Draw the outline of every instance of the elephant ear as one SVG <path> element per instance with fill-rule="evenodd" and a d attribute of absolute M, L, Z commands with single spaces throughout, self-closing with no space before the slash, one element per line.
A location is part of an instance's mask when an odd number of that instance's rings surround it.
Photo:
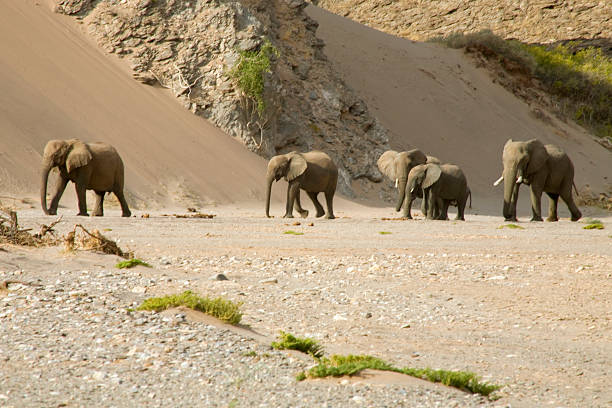
<path fill-rule="evenodd" d="M 305 159 L 302 154 L 296 153 L 290 158 L 289 168 L 286 177 L 287 181 L 291 181 L 295 179 L 305 172 L 307 167 L 307 163 Z"/>
<path fill-rule="evenodd" d="M 426 158 L 427 158 L 426 163 L 441 164 L 441 162 L 438 158 L 433 156 L 427 155 Z"/>
<path fill-rule="evenodd" d="M 380 172 L 392 180 L 395 181 L 397 177 L 396 170 L 396 160 L 399 154 L 397 151 L 392 150 L 388 150 L 381 155 L 377 162 L 378 167 Z"/>
<path fill-rule="evenodd" d="M 526 173 L 528 175 L 538 172 L 546 163 L 549 157 L 548 153 L 544 145 L 537 139 L 533 139 L 528 142 L 529 161 L 527 166 Z"/>
<path fill-rule="evenodd" d="M 75 140 L 71 141 L 72 147 L 69 152 L 66 159 L 66 166 L 68 173 L 77 168 L 87 165 L 93 158 L 88 146 L 80 140 Z"/>
<path fill-rule="evenodd" d="M 437 182 L 441 175 L 441 167 L 435 164 L 428 164 L 427 167 L 426 175 L 422 184 L 422 188 L 425 189 L 430 187 L 436 182 Z"/>

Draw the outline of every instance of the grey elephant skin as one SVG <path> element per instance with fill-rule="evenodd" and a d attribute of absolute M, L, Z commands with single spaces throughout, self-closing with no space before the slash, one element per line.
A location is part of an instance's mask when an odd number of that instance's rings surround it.
<path fill-rule="evenodd" d="M 559 196 L 565 202 L 571 214 L 571 221 L 577 221 L 583 216 L 574 202 L 572 195 L 572 187 L 574 183 L 574 166 L 567 154 L 557 146 L 549 144 L 545 145 L 536 139 L 525 141 L 514 141 L 510 138 L 504 146 L 502 158 L 503 164 L 503 175 L 493 184 L 496 185 L 504 180 L 504 193 L 503 214 L 505 221 L 517 221 L 516 210 L 520 184 L 530 185 L 531 194 L 532 214 L 531 221 L 542 221 L 541 212 L 541 196 L 544 191 L 550 198 L 549 214 L 547 221 L 558 221 L 557 208 Z"/>
<path fill-rule="evenodd" d="M 457 166 L 452 164 L 442 164 L 428 163 L 421 165 L 415 166 L 408 175 L 406 199 L 409 206 L 414 199 L 417 191 L 422 190 L 424 199 L 427 198 L 426 217 L 429 219 L 436 219 L 447 220 L 448 205 L 456 204 L 458 210 L 456 220 L 465 220 L 464 215 L 467 198 L 471 195 L 464 172 Z"/>
<path fill-rule="evenodd" d="M 266 202 L 266 216 L 270 217 L 269 211 L 271 190 L 273 181 L 277 181 L 284 178 L 288 183 L 285 218 L 293 218 L 293 206 L 304 218 L 308 216 L 308 211 L 303 209 L 300 202 L 300 189 L 305 191 L 311 199 L 316 209 L 316 216 L 320 217 L 324 215 L 329 219 L 334 219 L 333 206 L 333 198 L 336 190 L 338 174 L 337 166 L 326 153 L 319 151 L 314 151 L 303 153 L 293 151 L 289 153 L 272 157 L 268 164 L 266 178 L 267 187 Z M 316 197 L 320 192 L 324 193 L 327 206 L 327 214 Z"/>
<path fill-rule="evenodd" d="M 86 143 L 76 139 L 68 140 L 52 140 L 47 143 L 44 149 L 42 161 L 40 194 L 42 209 L 46 215 L 56 215 L 60 199 L 69 181 L 74 181 L 78 201 L 79 211 L 78 215 L 87 216 L 86 190 L 93 190 L 96 194 L 96 202 L 92 216 L 103 216 L 103 201 L 105 192 L 113 192 L 119 200 L 123 216 L 128 218 L 131 214 L 123 193 L 124 183 L 124 166 L 120 156 L 112 146 L 102 142 Z M 46 200 L 48 176 L 53 167 L 58 167 L 60 177 L 48 209 Z"/>
<path fill-rule="evenodd" d="M 440 164 L 440 161 L 435 157 L 427 155 L 417 148 L 409 151 L 398 152 L 393 150 L 389 150 L 383 153 L 378 159 L 377 164 L 380 172 L 393 181 L 398 189 L 398 196 L 395 209 L 399 212 L 403 207 L 406 190 L 406 185 L 409 173 L 412 168 L 418 165 L 428 163 L 435 163 Z M 404 206 L 402 216 L 406 218 L 411 218 L 411 203 Z M 427 203 L 424 198 L 421 209 L 424 215 Z M 416 196 L 420 198 L 420 190 Z"/>

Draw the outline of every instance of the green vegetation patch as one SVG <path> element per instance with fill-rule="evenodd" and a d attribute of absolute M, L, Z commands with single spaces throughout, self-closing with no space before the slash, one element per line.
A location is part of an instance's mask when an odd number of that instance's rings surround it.
<path fill-rule="evenodd" d="M 386 231 L 380 231 L 379 234 L 383 235 L 387 235 L 392 234 L 392 232 Z"/>
<path fill-rule="evenodd" d="M 304 235 L 304 233 L 303 232 L 299 232 L 291 230 L 288 230 L 284 232 L 284 234 L 291 235 Z"/>
<path fill-rule="evenodd" d="M 612 58 L 604 54 L 600 48 L 583 46 L 578 40 L 558 45 L 547 45 L 527 44 L 514 40 L 505 40 L 495 35 L 489 29 L 470 34 L 454 33 L 448 36 L 435 38 L 431 41 L 439 42 L 453 48 L 479 49 L 489 57 L 495 55 L 505 68 L 515 72 L 519 70 L 537 79 L 543 89 L 557 98 L 556 104 L 560 113 L 566 117 L 572 118 L 598 136 L 612 138 Z"/>
<path fill-rule="evenodd" d="M 115 266 L 120 269 L 129 268 L 131 268 L 135 266 L 140 265 L 147 267 L 152 267 L 151 265 L 139 259 L 135 258 L 117 263 Z"/>
<path fill-rule="evenodd" d="M 263 113 L 266 107 L 264 96 L 264 73 L 271 73 L 271 59 L 279 55 L 279 51 L 274 47 L 267 38 L 257 51 L 239 51 L 239 59 L 234 68 L 230 70 L 229 75 L 235 82 L 238 88 L 248 97 L 256 102 L 259 114 Z"/>
<path fill-rule="evenodd" d="M 471 372 L 459 371 L 435 370 L 428 368 L 423 369 L 407 368 L 400 369 L 380 359 L 371 356 L 363 355 L 334 355 L 328 358 L 322 358 L 318 360 L 318 365 L 312 368 L 306 373 L 302 373 L 298 374 L 297 379 L 316 378 L 321 378 L 331 376 L 337 377 L 346 375 L 351 376 L 357 374 L 365 369 L 370 369 L 395 372 L 454 387 L 464 391 L 488 396 L 495 391 L 501 388 L 501 386 L 487 383 L 488 382 L 481 382 L 477 375 Z"/>
<path fill-rule="evenodd" d="M 521 229 L 521 230 L 525 229 L 525 228 L 516 224 L 510 223 L 509 224 L 505 224 L 498 227 L 498 229 L 508 228 L 511 229 Z"/>
<path fill-rule="evenodd" d="M 159 312 L 173 307 L 184 306 L 210 315 L 228 323 L 236 325 L 241 321 L 242 315 L 239 309 L 242 303 L 237 304 L 229 300 L 224 299 L 220 297 L 212 299 L 207 297 L 201 297 L 190 291 L 186 291 L 180 294 L 146 299 L 136 310 L 146 310 Z"/>
<path fill-rule="evenodd" d="M 583 221 L 588 225 L 583 226 L 583 229 L 591 230 L 592 229 L 604 229 L 604 226 L 602 221 L 597 219 L 594 219 L 588 218 Z"/>
<path fill-rule="evenodd" d="M 323 347 L 315 340 L 311 338 L 302 338 L 296 337 L 290 333 L 280 331 L 279 340 L 280 341 L 271 343 L 272 348 L 280 350 L 285 350 L 287 349 L 300 351 L 311 355 L 316 358 L 321 358 L 324 354 Z"/>

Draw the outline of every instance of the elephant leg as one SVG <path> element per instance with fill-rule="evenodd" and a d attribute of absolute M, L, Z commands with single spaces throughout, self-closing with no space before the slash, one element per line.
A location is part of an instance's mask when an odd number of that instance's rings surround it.
<path fill-rule="evenodd" d="M 96 199 L 93 212 L 92 211 L 92 216 L 103 216 L 103 203 L 105 191 L 97 191 L 95 192 L 96 196 Z"/>
<path fill-rule="evenodd" d="M 559 194 L 553 193 L 547 193 L 550 199 L 549 202 L 549 209 L 548 216 L 546 220 L 546 221 L 551 222 L 559 221 L 558 220 L 557 209 Z"/>
<path fill-rule="evenodd" d="M 335 216 L 333 212 L 333 199 L 335 192 L 335 188 L 334 190 L 324 192 L 328 211 L 326 217 L 328 219 L 335 219 Z"/>
<path fill-rule="evenodd" d="M 56 215 L 60 199 L 67 185 L 69 180 L 66 178 L 61 177 L 56 185 L 56 188 L 49 206 L 49 215 Z"/>
<path fill-rule="evenodd" d="M 427 214 L 428 201 L 427 198 L 427 194 L 424 194 L 422 199 L 421 202 L 421 213 L 425 218 Z M 409 218 L 411 218 L 410 216 Z"/>
<path fill-rule="evenodd" d="M 321 217 L 326 214 L 325 213 L 324 209 L 320 203 L 317 197 L 319 193 L 317 192 L 307 192 L 307 194 L 310 198 L 314 205 L 316 210 L 316 216 L 317 218 Z"/>
<path fill-rule="evenodd" d="M 122 211 L 122 217 L 129 217 L 131 216 L 131 212 L 129 208 L 123 192 L 123 190 L 115 190 L 114 193 L 120 203 Z"/>
<path fill-rule="evenodd" d="M 299 185 L 296 181 L 288 184 L 287 195 L 286 212 L 283 218 L 294 218 L 292 212 L 297 193 L 299 192 Z"/>
<path fill-rule="evenodd" d="M 532 217 L 531 221 L 539 222 L 543 220 L 541 216 L 541 198 L 542 190 L 539 186 L 532 184 L 530 191 L 531 195 L 532 211 Z"/>
<path fill-rule="evenodd" d="M 299 213 L 302 218 L 306 218 L 309 214 L 308 210 L 303 209 L 301 205 L 300 197 L 301 193 L 298 188 L 298 190 L 296 196 L 294 205 L 294 209 Z"/>
<path fill-rule="evenodd" d="M 518 200 L 520 184 L 514 184 L 509 206 L 509 213 L 510 211 L 509 217 L 505 217 L 505 221 L 511 221 L 518 222 L 516 210 Z"/>
<path fill-rule="evenodd" d="M 467 201 L 467 193 L 466 196 L 461 199 L 457 201 L 457 215 L 455 219 L 456 220 L 460 220 L 465 221 L 464 214 Z"/>
<path fill-rule="evenodd" d="M 438 210 L 437 202 L 437 198 L 431 190 L 431 189 L 426 192 L 424 192 L 424 196 L 426 193 L 428 196 L 427 201 L 428 199 L 427 217 L 425 218 L 430 219 L 435 219 L 436 217 L 436 213 Z"/>
<path fill-rule="evenodd" d="M 79 211 L 78 216 L 88 216 L 86 200 L 86 189 L 84 183 L 75 182 L 75 188 L 77 196 Z"/>
<path fill-rule="evenodd" d="M 438 200 L 439 213 L 437 219 L 442 220 L 448 220 L 448 208 L 450 204 L 450 200 L 445 200 L 439 199 L 441 200 Z"/>
<path fill-rule="evenodd" d="M 562 191 L 561 196 L 562 199 L 566 204 L 568 208 L 571 213 L 571 221 L 578 221 L 582 216 L 581 212 L 576 205 L 573 199 L 572 194 L 571 185 L 570 185 Z"/>

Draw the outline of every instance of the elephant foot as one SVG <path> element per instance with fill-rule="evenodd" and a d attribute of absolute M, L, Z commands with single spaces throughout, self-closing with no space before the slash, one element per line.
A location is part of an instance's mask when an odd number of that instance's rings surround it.
<path fill-rule="evenodd" d="M 455 220 L 464 221 L 465 221 L 465 219 L 462 215 L 462 217 L 456 217 Z"/>
<path fill-rule="evenodd" d="M 335 219 L 336 217 L 332 214 L 328 215 L 327 214 L 325 218 L 328 219 Z"/>
<path fill-rule="evenodd" d="M 300 216 L 303 218 L 307 218 L 309 214 L 309 211 L 308 210 L 304 210 L 300 212 Z"/>
<path fill-rule="evenodd" d="M 506 222 L 518 222 L 518 219 L 515 217 L 505 217 L 504 220 Z"/>
<path fill-rule="evenodd" d="M 128 212 L 124 212 L 122 213 L 122 217 L 131 217 L 131 213 L 129 210 Z"/>
<path fill-rule="evenodd" d="M 557 222 L 559 218 L 550 216 L 546 218 L 546 221 L 549 222 Z"/>
<path fill-rule="evenodd" d="M 531 220 L 529 221 L 534 222 L 543 222 L 543 221 L 542 217 L 538 216 L 533 216 Z"/>
<path fill-rule="evenodd" d="M 57 215 L 57 211 L 55 210 L 50 210 L 45 214 L 50 215 Z"/>
<path fill-rule="evenodd" d="M 294 218 L 293 214 L 288 214 L 288 213 L 284 215 L 283 218 Z"/>
<path fill-rule="evenodd" d="M 579 211 L 578 214 L 574 215 L 572 215 L 571 220 L 573 222 L 575 222 L 582 218 L 582 215 Z"/>
<path fill-rule="evenodd" d="M 94 217 L 101 217 L 103 216 L 103 212 L 94 211 L 91 215 Z"/>
<path fill-rule="evenodd" d="M 80 212 L 75 215 L 77 216 L 88 216 L 90 215 L 86 212 Z"/>

